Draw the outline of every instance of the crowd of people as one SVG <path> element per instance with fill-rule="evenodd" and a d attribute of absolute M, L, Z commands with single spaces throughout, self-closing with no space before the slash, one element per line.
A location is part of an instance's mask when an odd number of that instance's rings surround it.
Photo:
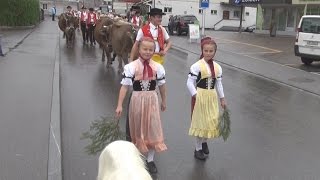
<path fill-rule="evenodd" d="M 155 153 L 167 150 L 167 147 L 164 141 L 160 112 L 165 111 L 167 106 L 166 99 L 166 74 L 164 66 L 165 61 L 165 57 L 172 45 L 169 34 L 165 28 L 161 26 L 163 13 L 162 9 L 152 8 L 147 14 L 149 18 L 144 18 L 141 14 L 139 6 L 132 6 L 127 16 L 122 18 L 129 22 L 138 30 L 137 35 L 130 54 L 130 63 L 124 66 L 123 78 L 121 82 L 117 106 L 115 112 L 119 120 L 123 111 L 123 102 L 130 86 L 134 89 L 130 94 L 130 101 L 128 106 L 127 125 L 127 134 L 128 140 L 132 142 L 146 158 L 146 163 L 150 173 L 158 173 L 154 160 Z M 194 158 L 201 160 L 205 160 L 209 154 L 208 139 L 219 137 L 219 101 L 222 108 L 226 107 L 222 83 L 222 69 L 220 65 L 213 60 L 218 46 L 212 38 L 206 37 L 201 40 L 201 57 L 190 67 L 190 71 L 187 80 L 187 87 L 192 97 L 191 100 L 191 122 L 189 131 L 189 135 L 195 137 L 195 143 Z M 83 37 L 83 42 L 94 44 L 93 32 L 97 21 L 101 16 L 100 12 L 95 12 L 93 8 L 89 8 L 89 12 L 84 6 L 80 12 L 73 11 L 69 5 L 66 13 L 74 16 L 78 16 Z M 106 15 L 113 19 L 117 15 L 110 13 Z M 138 59 L 134 58 L 138 53 Z M 158 96 L 159 91 L 160 99 Z"/>

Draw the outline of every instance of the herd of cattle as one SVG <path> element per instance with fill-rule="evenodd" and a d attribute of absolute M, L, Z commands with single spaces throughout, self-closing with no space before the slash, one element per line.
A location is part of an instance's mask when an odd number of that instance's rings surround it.
<path fill-rule="evenodd" d="M 121 18 L 115 18 L 113 19 L 107 16 L 103 16 L 97 21 L 94 32 L 94 37 L 100 46 L 102 50 L 102 61 L 105 62 L 105 56 L 107 56 L 107 68 L 111 65 L 116 56 L 118 57 L 119 65 L 118 69 L 121 73 L 123 69 L 122 62 L 126 64 L 128 63 L 128 56 L 131 51 L 133 45 L 136 37 L 137 31 L 132 24 L 125 21 Z M 59 16 L 58 24 L 60 29 L 63 33 L 66 40 L 67 47 L 73 47 L 75 39 L 75 32 L 78 27 L 79 29 L 79 18 L 74 16 L 66 15 L 68 14 L 64 13 Z M 112 53 L 113 57 L 111 58 Z"/>

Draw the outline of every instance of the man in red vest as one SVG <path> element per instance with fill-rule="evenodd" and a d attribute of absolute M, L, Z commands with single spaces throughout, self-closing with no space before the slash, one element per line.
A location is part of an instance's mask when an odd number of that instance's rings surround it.
<path fill-rule="evenodd" d="M 140 7 L 138 6 L 132 6 L 132 16 L 130 20 L 130 21 L 134 26 L 134 27 L 138 29 L 139 28 L 141 27 L 143 21 L 141 16 L 140 15 Z"/>
<path fill-rule="evenodd" d="M 84 45 L 87 41 L 88 44 L 88 34 L 86 26 L 87 26 L 87 22 L 86 24 L 88 17 L 88 12 L 86 11 L 86 7 L 82 6 L 82 12 L 81 10 L 79 21 L 80 21 L 79 23 L 81 27 L 82 35 L 83 39 L 83 43 Z"/>
<path fill-rule="evenodd" d="M 97 17 L 95 13 L 94 14 L 94 10 L 93 8 L 89 8 L 89 11 L 87 20 L 87 24 L 88 36 L 90 40 L 91 45 L 96 44 L 95 42 L 94 35 L 94 29 L 97 21 Z"/>
<path fill-rule="evenodd" d="M 145 25 L 140 29 L 139 30 L 137 34 L 136 41 L 133 46 L 131 52 L 130 57 L 130 61 L 136 60 L 133 58 L 137 57 L 138 51 L 138 44 L 141 38 L 146 36 L 147 37 L 151 37 L 155 42 L 156 46 L 155 53 L 151 60 L 153 60 L 161 64 L 164 64 L 164 56 L 166 55 L 172 44 L 172 43 L 169 38 L 170 38 L 165 28 L 161 26 L 162 19 L 162 15 L 166 15 L 162 11 L 162 9 L 154 8 L 152 8 L 148 14 L 149 14 L 150 18 L 150 23 L 149 23 Z"/>

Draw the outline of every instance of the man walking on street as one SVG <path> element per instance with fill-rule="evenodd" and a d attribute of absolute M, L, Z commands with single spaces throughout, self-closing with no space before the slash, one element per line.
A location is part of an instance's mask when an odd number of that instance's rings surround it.
<path fill-rule="evenodd" d="M 51 8 L 52 20 L 53 21 L 55 21 L 56 11 L 56 10 L 55 6 Z"/>
<path fill-rule="evenodd" d="M 86 6 L 85 8 L 83 5 L 82 10 L 80 14 L 80 23 L 82 34 L 83 40 L 83 44 L 88 43 L 88 32 L 86 26 L 87 28 L 86 22 L 88 18 L 88 14 L 86 10 Z"/>
<path fill-rule="evenodd" d="M 87 22 L 88 36 L 90 40 L 91 45 L 95 44 L 94 35 L 94 31 L 97 20 L 96 13 L 95 15 L 94 10 L 93 8 L 89 8 L 89 10 Z"/>
<path fill-rule="evenodd" d="M 132 48 L 130 56 L 130 61 L 134 61 L 137 56 L 138 52 L 138 44 L 141 38 L 144 37 L 149 37 L 153 39 L 156 45 L 155 52 L 155 53 L 151 59 L 163 65 L 164 63 L 164 57 L 167 53 L 170 48 L 172 43 L 169 38 L 170 38 L 166 30 L 161 25 L 162 20 L 162 16 L 166 14 L 162 12 L 162 9 L 154 8 L 152 9 L 151 9 L 149 13 L 148 13 L 150 17 L 150 23 L 149 23 L 145 25 L 140 29 L 139 30 L 137 34 L 136 40 Z"/>

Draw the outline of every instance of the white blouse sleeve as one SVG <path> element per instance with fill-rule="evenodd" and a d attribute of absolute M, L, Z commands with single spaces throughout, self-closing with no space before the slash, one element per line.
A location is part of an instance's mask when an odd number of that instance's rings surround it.
<path fill-rule="evenodd" d="M 217 77 L 216 79 L 216 83 L 215 87 L 217 91 L 218 97 L 220 98 L 224 98 L 224 92 L 222 82 L 222 69 L 220 65 L 218 67 L 218 72 L 219 72 Z"/>
<path fill-rule="evenodd" d="M 200 71 L 200 67 L 199 67 L 198 63 L 196 63 L 192 65 L 190 69 L 190 72 L 188 76 L 187 85 L 189 91 L 192 96 L 195 96 L 193 95 L 197 94 L 196 85 L 196 80 L 198 76 Z"/>
<path fill-rule="evenodd" d="M 157 73 L 157 82 L 158 86 L 160 86 L 166 83 L 165 78 L 165 71 L 164 67 L 160 64 L 158 64 Z"/>
<path fill-rule="evenodd" d="M 140 41 L 143 36 L 143 33 L 141 27 L 138 31 L 136 38 L 136 41 Z"/>
<path fill-rule="evenodd" d="M 132 86 L 133 82 L 132 81 L 133 76 L 134 78 L 134 74 L 135 70 L 134 67 L 131 63 L 124 66 L 124 72 L 122 73 L 123 77 L 121 83 L 123 85 L 125 85 Z"/>
<path fill-rule="evenodd" d="M 168 33 L 165 28 L 162 27 L 164 38 L 166 42 L 170 37 Z"/>

